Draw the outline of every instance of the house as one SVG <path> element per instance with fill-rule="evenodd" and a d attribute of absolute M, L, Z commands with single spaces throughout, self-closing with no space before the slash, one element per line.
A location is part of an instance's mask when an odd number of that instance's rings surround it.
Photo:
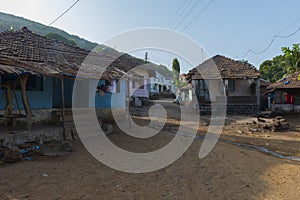
<path fill-rule="evenodd" d="M 295 73 L 288 75 L 284 78 L 274 83 L 269 86 L 270 91 L 269 94 L 269 107 L 274 111 L 295 111 L 299 112 L 300 110 L 300 72 L 295 72 Z"/>
<path fill-rule="evenodd" d="M 260 109 L 260 74 L 255 67 L 247 63 L 241 61 L 237 61 L 220 55 L 216 55 L 200 64 L 200 65 L 189 71 L 187 78 L 192 82 L 193 88 L 193 95 L 195 95 L 193 101 L 194 107 L 197 103 L 199 106 L 200 112 L 205 113 L 211 113 L 211 103 L 217 102 L 224 97 L 225 99 L 222 104 L 226 103 L 227 113 L 234 114 L 256 114 Z M 225 105 L 218 105 L 222 107 Z M 216 70 L 212 69 L 216 68 Z"/>
<path fill-rule="evenodd" d="M 89 52 L 83 49 L 69 45 L 63 42 L 47 38 L 34 33 L 25 27 L 18 31 L 6 31 L 0 33 L 0 79 L 1 83 L 0 94 L 0 109 L 2 114 L 1 118 L 9 120 L 13 123 L 17 120 L 25 118 L 26 122 L 27 128 L 31 130 L 31 124 L 36 122 L 53 120 L 55 113 L 65 113 L 72 105 L 76 97 L 80 97 L 79 107 L 96 108 L 98 114 L 101 119 L 111 115 L 112 108 L 123 113 L 125 109 L 126 100 L 129 93 L 127 88 L 128 78 L 126 72 L 144 62 L 134 58 L 127 54 L 121 54 L 117 52 L 108 52 L 104 51 L 96 52 Z M 74 85 L 78 85 L 79 89 L 73 94 Z"/>
<path fill-rule="evenodd" d="M 186 105 L 190 105 L 192 103 L 193 97 L 192 99 L 193 93 L 193 89 L 192 84 L 189 84 L 180 88 L 180 93 L 181 101 Z"/>
<path fill-rule="evenodd" d="M 186 74 L 185 73 L 181 73 L 179 76 L 179 81 L 182 82 L 188 82 L 188 80 L 186 78 Z"/>
<path fill-rule="evenodd" d="M 155 74 L 151 76 L 149 80 L 150 88 L 150 92 L 153 93 L 157 93 L 162 92 L 166 90 L 169 90 L 174 93 L 175 91 L 175 89 L 173 77 L 167 74 L 163 74 L 155 70 Z"/>

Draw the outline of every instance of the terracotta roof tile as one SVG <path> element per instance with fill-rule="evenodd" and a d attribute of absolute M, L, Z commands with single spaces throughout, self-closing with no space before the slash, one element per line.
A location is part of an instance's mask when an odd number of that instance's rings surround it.
<path fill-rule="evenodd" d="M 123 76 L 125 72 L 134 67 L 141 64 L 139 60 L 129 55 L 117 52 L 111 52 L 101 51 L 96 53 L 92 53 L 81 48 L 69 45 L 63 42 L 41 36 L 32 32 L 25 27 L 18 31 L 5 31 L 0 33 L 0 73 L 17 73 L 23 70 L 48 76 L 69 76 L 73 77 L 77 75 L 79 67 L 84 66 L 81 76 L 84 76 L 98 78 L 96 73 L 103 73 L 103 79 L 109 79 Z"/>
<path fill-rule="evenodd" d="M 239 61 L 234 60 L 221 55 L 217 55 L 205 61 L 195 68 L 189 71 L 188 76 L 194 75 L 196 80 L 197 79 L 202 79 L 202 76 L 206 75 L 213 78 L 214 77 L 218 78 L 221 74 L 221 79 L 241 79 L 246 78 L 248 79 L 253 78 L 257 78 L 261 77 L 259 72 L 253 65 Z M 214 65 L 215 66 L 217 67 L 218 71 L 212 70 Z M 197 71 L 200 70 L 201 74 Z"/>
<path fill-rule="evenodd" d="M 280 80 L 275 83 L 272 84 L 268 87 L 270 88 L 281 89 L 296 88 L 300 88 L 300 72 L 294 72 L 296 73 L 291 74 Z"/>

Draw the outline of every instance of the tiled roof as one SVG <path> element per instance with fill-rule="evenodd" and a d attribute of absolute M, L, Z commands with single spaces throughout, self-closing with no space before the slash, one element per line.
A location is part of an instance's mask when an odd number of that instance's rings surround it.
<path fill-rule="evenodd" d="M 32 32 L 25 27 L 18 31 L 6 31 L 0 33 L 0 73 L 13 73 L 18 74 L 25 71 L 40 74 L 47 76 L 68 76 L 72 77 L 76 76 L 79 68 L 81 67 L 82 71 L 81 76 L 89 78 L 98 78 L 99 72 L 104 76 L 100 77 L 104 79 L 109 79 L 123 76 L 125 71 L 127 71 L 131 68 L 141 64 L 137 59 L 126 54 L 107 52 L 104 50 L 96 53 L 92 53 L 78 47 L 71 46 L 63 42 L 41 36 Z"/>
<path fill-rule="evenodd" d="M 271 84 L 269 87 L 269 88 L 280 89 L 296 88 L 300 88 L 300 72 L 296 72 L 292 74 L 291 74 L 280 80 L 275 83 Z"/>
<path fill-rule="evenodd" d="M 234 60 L 221 55 L 217 55 L 205 61 L 195 68 L 189 71 L 188 76 L 194 75 L 193 79 L 202 79 L 202 75 L 203 76 L 214 78 L 220 78 L 220 74 L 222 79 L 242 79 L 246 78 L 248 79 L 257 78 L 261 77 L 259 72 L 253 65 L 239 61 Z M 216 69 L 218 70 L 213 70 Z"/>

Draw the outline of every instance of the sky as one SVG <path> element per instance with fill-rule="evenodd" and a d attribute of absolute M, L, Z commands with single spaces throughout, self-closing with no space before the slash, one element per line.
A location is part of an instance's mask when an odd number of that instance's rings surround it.
<path fill-rule="evenodd" d="M 127 31 L 148 27 L 166 28 L 177 31 L 189 37 L 199 43 L 210 56 L 220 54 L 238 60 L 242 59 L 247 61 L 257 67 L 265 60 L 271 59 L 281 53 L 281 47 L 286 46 L 291 46 L 295 43 L 299 43 L 300 31 L 289 37 L 285 38 L 276 38 L 273 42 L 271 46 L 267 48 L 275 35 L 282 36 L 287 36 L 295 32 L 300 26 L 300 0 L 252 0 L 250 1 L 236 0 L 123 0 L 80 0 L 72 9 L 51 26 L 62 29 L 72 34 L 77 35 L 91 41 L 99 43 L 103 43 L 114 36 Z M 49 24 L 75 2 L 74 0 L 0 0 L 0 11 L 29 19 L 47 25 Z M 150 61 L 171 66 L 173 55 L 169 55 L 149 50 L 148 54 Z M 183 60 L 180 60 L 184 72 L 193 67 Z M 265 52 L 258 54 L 249 53 L 245 55 L 250 49 L 257 52 L 267 49 Z M 143 58 L 145 51 L 133 52 L 133 54 Z M 176 39 L 168 38 L 170 43 L 176 42 Z"/>

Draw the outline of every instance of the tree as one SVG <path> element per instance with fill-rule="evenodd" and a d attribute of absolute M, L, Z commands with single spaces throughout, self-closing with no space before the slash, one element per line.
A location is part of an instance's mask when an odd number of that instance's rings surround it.
<path fill-rule="evenodd" d="M 262 78 L 271 82 L 275 82 L 283 77 L 288 72 L 284 69 L 285 67 L 285 59 L 283 55 L 280 55 L 275 57 L 271 60 L 267 60 L 262 63 L 259 70 Z"/>
<path fill-rule="evenodd" d="M 72 46 L 77 46 L 76 42 L 73 40 L 71 40 L 60 35 L 56 33 L 51 32 L 47 34 L 46 33 L 45 37 L 53 39 L 64 42 Z"/>
<path fill-rule="evenodd" d="M 180 70 L 180 66 L 179 62 L 177 58 L 174 58 L 172 64 L 172 71 L 173 73 L 174 83 L 177 88 L 178 90 L 179 88 L 179 78 Z"/>
<path fill-rule="evenodd" d="M 293 46 L 291 50 L 289 47 L 282 47 L 283 57 L 284 55 L 285 61 L 285 71 L 289 72 L 288 73 L 288 74 L 295 73 L 293 72 L 298 71 L 298 69 L 300 61 L 300 48 L 299 46 L 300 44 L 293 44 Z"/>
<path fill-rule="evenodd" d="M 283 47 L 281 48 L 282 52 L 282 55 L 279 55 L 275 57 L 271 60 L 267 60 L 263 62 L 260 66 L 259 70 L 262 78 L 267 80 L 271 82 L 275 82 L 280 79 L 284 77 L 286 75 L 293 73 L 299 69 L 300 65 L 300 44 L 293 44 L 292 50 L 288 47 Z"/>

